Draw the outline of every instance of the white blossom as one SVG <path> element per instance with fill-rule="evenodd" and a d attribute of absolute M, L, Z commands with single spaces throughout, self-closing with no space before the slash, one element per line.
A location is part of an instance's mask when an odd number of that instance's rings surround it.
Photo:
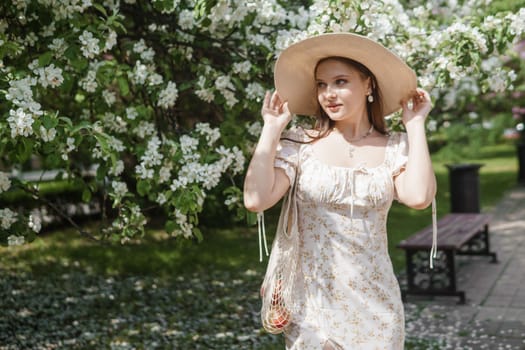
<path fill-rule="evenodd" d="M 226 101 L 226 105 L 231 108 L 232 107 L 239 102 L 235 95 L 233 91 L 227 90 L 225 90 L 221 92 Z"/>
<path fill-rule="evenodd" d="M 117 162 L 113 165 L 109 171 L 108 171 L 110 175 L 118 176 L 121 175 L 124 170 L 124 162 L 121 160 L 117 160 Z"/>
<path fill-rule="evenodd" d="M 31 47 L 35 46 L 35 45 L 38 41 L 38 36 L 32 31 L 25 35 L 24 42 L 25 44 Z"/>
<path fill-rule="evenodd" d="M 139 54 L 146 50 L 147 49 L 147 45 L 145 43 L 144 39 L 141 38 L 138 42 L 134 43 L 132 50 L 134 52 Z"/>
<path fill-rule="evenodd" d="M 28 225 L 33 231 L 37 233 L 40 232 L 42 225 L 42 215 L 38 209 L 33 209 L 35 210 L 32 210 L 30 215 Z"/>
<path fill-rule="evenodd" d="M 56 136 L 57 132 L 55 128 L 46 129 L 45 127 L 41 125 L 40 128 L 40 136 L 44 142 L 50 142 L 54 140 Z"/>
<path fill-rule="evenodd" d="M 33 95 L 32 86 L 36 85 L 37 81 L 35 78 L 27 77 L 19 80 L 12 80 L 8 82 L 10 86 L 8 89 L 8 93 L 5 95 L 6 99 L 18 105 L 24 101 L 29 102 L 33 101 Z"/>
<path fill-rule="evenodd" d="M 157 105 L 166 109 L 167 109 L 174 106 L 176 101 L 178 97 L 178 91 L 175 83 L 171 81 L 168 84 L 165 89 L 160 92 L 158 100 Z"/>
<path fill-rule="evenodd" d="M 179 209 L 175 209 L 174 213 L 175 215 L 175 220 L 178 225 L 179 225 L 180 229 L 177 233 L 176 231 L 175 234 L 181 234 L 186 238 L 191 238 L 192 234 L 192 231 L 193 227 L 188 221 L 187 215 L 183 214 Z"/>
<path fill-rule="evenodd" d="M 196 89 L 195 93 L 198 97 L 204 101 L 209 103 L 213 101 L 215 97 L 213 91 L 210 89 L 206 89 L 202 88 L 197 90 Z"/>
<path fill-rule="evenodd" d="M 113 191 L 116 197 L 119 199 L 123 198 L 128 192 L 128 188 L 126 183 L 125 182 L 117 181 L 113 181 L 112 184 Z"/>
<path fill-rule="evenodd" d="M 162 205 L 167 202 L 167 199 L 164 193 L 160 193 L 157 197 L 156 202 L 160 205 Z"/>
<path fill-rule="evenodd" d="M 104 51 L 108 51 L 110 50 L 116 45 L 117 41 L 117 34 L 115 31 L 111 30 L 110 30 L 105 43 L 104 50 Z"/>
<path fill-rule="evenodd" d="M 249 73 L 252 66 L 251 62 L 247 61 L 242 61 L 244 62 L 237 62 L 233 64 L 233 68 L 232 69 L 234 73 L 241 74 L 245 74 Z"/>
<path fill-rule="evenodd" d="M 145 83 L 149 73 L 148 72 L 148 67 L 145 65 L 140 62 L 142 61 L 137 61 L 135 64 L 133 71 L 129 73 L 129 76 L 132 81 L 133 82 L 138 85 L 142 85 Z"/>
<path fill-rule="evenodd" d="M 39 76 L 39 82 L 41 86 L 45 88 L 49 86 L 53 88 L 59 86 L 63 83 L 64 79 L 62 75 L 62 70 L 60 67 L 56 67 L 52 64 L 48 66 L 43 68 L 38 68 L 35 73 Z"/>
<path fill-rule="evenodd" d="M 163 83 L 163 77 L 159 74 L 157 73 L 153 73 L 148 76 L 148 85 L 151 86 L 155 86 L 159 85 Z"/>
<path fill-rule="evenodd" d="M 176 191 L 180 188 L 184 188 L 189 182 L 187 178 L 178 176 L 180 177 L 178 177 L 172 181 L 172 184 L 170 185 L 170 189 L 175 192 Z"/>
<path fill-rule="evenodd" d="M 202 135 L 205 136 L 208 143 L 210 145 L 216 142 L 220 137 L 220 130 L 217 128 L 211 128 L 209 123 L 197 123 L 194 129 Z"/>
<path fill-rule="evenodd" d="M 19 246 L 24 244 L 25 242 L 25 240 L 24 236 L 11 235 L 7 237 L 8 246 Z"/>
<path fill-rule="evenodd" d="M 143 61 L 148 62 L 152 62 L 155 56 L 155 52 L 152 48 L 148 48 L 140 54 L 140 57 Z"/>
<path fill-rule="evenodd" d="M 239 202 L 240 201 L 239 197 L 234 195 L 229 195 L 224 202 L 225 205 L 228 206 L 232 205 Z"/>
<path fill-rule="evenodd" d="M 138 115 L 138 114 L 137 110 L 133 107 L 130 107 L 126 108 L 126 115 L 127 119 L 132 120 L 134 120 Z"/>
<path fill-rule="evenodd" d="M 33 134 L 32 124 L 35 122 L 31 114 L 25 112 L 21 107 L 16 110 L 10 110 L 10 116 L 7 120 L 11 129 L 11 137 L 14 138 L 18 136 L 23 136 L 27 137 Z"/>
<path fill-rule="evenodd" d="M 93 70 L 89 70 L 87 74 L 84 78 L 80 80 L 80 84 L 83 89 L 87 92 L 91 93 L 95 92 L 97 87 L 98 87 L 98 83 L 96 81 L 96 71 Z"/>
<path fill-rule="evenodd" d="M 220 91 L 222 91 L 228 89 L 234 89 L 234 87 L 229 76 L 219 76 L 215 81 L 215 87 Z"/>
<path fill-rule="evenodd" d="M 62 38 L 54 38 L 52 41 L 48 46 L 49 49 L 55 52 L 55 56 L 59 58 L 62 57 L 67 48 L 67 46 L 64 39 Z"/>
<path fill-rule="evenodd" d="M 511 21 L 510 30 L 511 34 L 512 34 L 519 38 L 525 31 L 525 8 L 521 7 L 518 12 L 517 14 L 510 14 L 505 17 Z"/>
<path fill-rule="evenodd" d="M 92 6 L 91 0 L 61 0 L 57 3 L 56 0 L 38 0 L 39 3 L 48 7 L 52 10 L 56 20 L 71 19 L 75 13 L 83 13 L 85 9 L 86 9 Z"/>
<path fill-rule="evenodd" d="M 11 186 L 11 182 L 9 178 L 7 173 L 0 171 L 0 193 L 3 192 L 8 191 Z"/>
<path fill-rule="evenodd" d="M 151 167 L 156 166 L 161 164 L 163 158 L 163 154 L 158 150 L 161 144 L 160 140 L 157 136 L 153 136 L 148 142 L 146 151 L 140 159 L 141 163 L 144 167 Z"/>
<path fill-rule="evenodd" d="M 159 183 L 164 183 L 168 181 L 169 180 L 171 176 L 172 164 L 168 164 L 164 166 L 159 170 Z"/>
<path fill-rule="evenodd" d="M 133 131 L 137 136 L 143 139 L 144 138 L 149 135 L 153 135 L 155 132 L 155 124 L 152 123 L 147 121 L 142 120 L 138 125 Z"/>
<path fill-rule="evenodd" d="M 180 141 L 181 150 L 184 155 L 188 155 L 192 153 L 196 150 L 199 143 L 198 139 L 192 137 L 187 135 L 182 135 L 180 138 L 179 143 Z"/>
<path fill-rule="evenodd" d="M 40 33 L 40 35 L 44 37 L 48 37 L 53 36 L 56 30 L 55 26 L 55 22 L 52 22 L 48 25 L 43 27 Z"/>
<path fill-rule="evenodd" d="M 195 24 L 195 20 L 194 18 L 193 11 L 187 10 L 183 10 L 179 13 L 178 24 L 183 30 L 189 30 L 193 28 Z"/>
<path fill-rule="evenodd" d="M 106 112 L 103 116 L 102 119 L 104 127 L 117 133 L 125 133 L 127 130 L 127 123 L 122 117 L 118 116 L 110 112 Z"/>
<path fill-rule="evenodd" d="M 116 93 L 112 91 L 108 90 L 104 90 L 102 93 L 102 95 L 106 104 L 111 107 L 116 101 Z"/>
<path fill-rule="evenodd" d="M 259 137 L 261 132 L 262 132 L 262 124 L 258 121 L 252 122 L 254 123 L 249 124 L 247 130 L 250 135 L 257 137 Z"/>
<path fill-rule="evenodd" d="M 68 137 L 66 140 L 66 152 L 69 153 L 74 150 L 75 150 L 76 146 L 75 145 L 75 139 L 71 137 Z"/>
<path fill-rule="evenodd" d="M 113 150 L 117 152 L 122 152 L 125 150 L 125 146 L 122 140 L 121 140 L 114 136 L 110 135 L 107 140 L 108 146 Z"/>
<path fill-rule="evenodd" d="M 8 208 L 3 208 L 5 209 L 0 209 L 0 222 L 1 220 L 0 226 L 5 230 L 9 229 L 13 223 L 15 223 L 18 219 L 17 220 L 17 215 L 15 212 Z"/>
<path fill-rule="evenodd" d="M 253 82 L 247 85 L 245 90 L 246 96 L 249 99 L 254 100 L 260 102 L 264 96 L 266 91 L 265 90 L 259 83 Z"/>
<path fill-rule="evenodd" d="M 135 171 L 139 178 L 144 179 L 152 179 L 154 175 L 154 170 L 152 169 L 147 168 L 144 163 L 141 163 L 135 167 Z"/>
<path fill-rule="evenodd" d="M 83 56 L 90 59 L 93 58 L 100 53 L 99 40 L 98 38 L 95 38 L 91 32 L 84 30 L 82 34 L 79 36 L 79 40 L 82 44 L 81 49 Z"/>

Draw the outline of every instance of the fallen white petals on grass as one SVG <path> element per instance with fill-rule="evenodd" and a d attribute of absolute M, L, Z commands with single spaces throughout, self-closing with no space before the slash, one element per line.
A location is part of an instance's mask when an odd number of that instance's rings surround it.
<path fill-rule="evenodd" d="M 105 276 L 93 274 L 93 269 L 78 264 L 61 261 L 61 272 L 31 273 L 0 267 L 0 299 L 3 303 L 4 316 L 0 318 L 0 349 L 84 349 L 89 348 L 132 349 L 272 349 L 284 348 L 283 336 L 271 336 L 262 330 L 260 322 L 260 300 L 258 294 L 264 271 L 227 271 L 211 268 L 207 273 L 182 275 L 165 278 L 146 276 Z M 522 324 L 500 320 L 502 326 L 495 329 L 493 323 L 466 320 L 456 305 L 437 305 L 422 303 L 405 303 L 406 333 L 406 348 L 411 350 L 466 349 L 520 349 L 519 337 L 523 337 Z"/>

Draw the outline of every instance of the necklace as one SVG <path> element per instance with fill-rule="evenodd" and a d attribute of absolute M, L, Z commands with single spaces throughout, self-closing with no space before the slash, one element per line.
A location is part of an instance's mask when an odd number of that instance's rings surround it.
<path fill-rule="evenodd" d="M 352 146 L 352 142 L 356 142 L 361 140 L 367 137 L 372 133 L 374 129 L 373 125 L 371 125 L 370 129 L 363 135 L 355 139 L 351 140 L 348 141 L 349 145 L 349 157 L 352 158 L 353 158 L 356 147 L 353 144 Z"/>

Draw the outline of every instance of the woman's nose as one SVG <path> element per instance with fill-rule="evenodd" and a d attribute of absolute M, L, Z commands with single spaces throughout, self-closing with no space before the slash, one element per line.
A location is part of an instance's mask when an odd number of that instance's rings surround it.
<path fill-rule="evenodd" d="M 334 88 L 329 85 L 328 85 L 325 90 L 325 95 L 327 98 L 331 98 L 335 97 L 336 93 Z"/>

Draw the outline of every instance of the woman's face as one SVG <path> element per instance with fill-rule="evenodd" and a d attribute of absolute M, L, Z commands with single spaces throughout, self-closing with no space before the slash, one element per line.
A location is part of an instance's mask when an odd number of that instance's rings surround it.
<path fill-rule="evenodd" d="M 367 117 L 366 100 L 367 96 L 370 92 L 370 78 L 364 78 L 362 74 L 355 68 L 351 65 L 342 61 L 335 59 L 328 59 L 321 62 L 317 67 L 316 71 L 317 93 L 318 101 L 320 105 L 330 118 L 335 121 L 349 120 L 350 119 L 356 120 L 362 117 Z"/>

